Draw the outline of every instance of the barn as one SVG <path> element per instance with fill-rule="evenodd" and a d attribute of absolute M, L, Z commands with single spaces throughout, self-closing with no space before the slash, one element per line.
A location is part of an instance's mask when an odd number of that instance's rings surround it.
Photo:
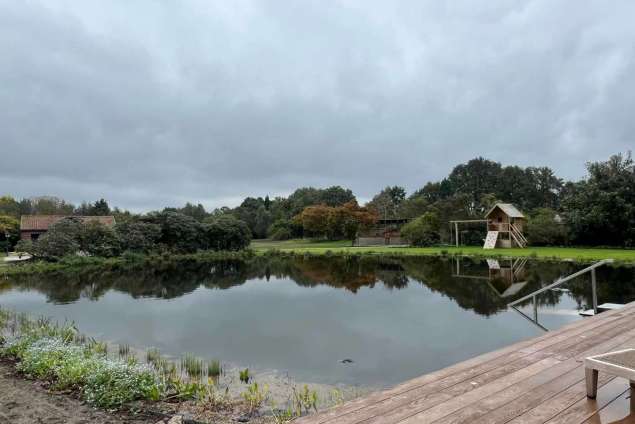
<path fill-rule="evenodd" d="M 47 232 L 50 226 L 63 219 L 71 217 L 67 215 L 22 215 L 20 223 L 20 238 L 23 240 L 36 240 L 43 234 Z M 79 219 L 83 222 L 95 221 L 111 227 L 115 225 L 115 220 L 114 216 L 72 216 L 75 218 Z"/>

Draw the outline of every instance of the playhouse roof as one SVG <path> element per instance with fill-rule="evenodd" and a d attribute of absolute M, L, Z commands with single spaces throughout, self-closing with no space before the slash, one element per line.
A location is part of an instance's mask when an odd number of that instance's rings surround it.
<path fill-rule="evenodd" d="M 496 208 L 500 208 L 505 214 L 512 218 L 526 218 L 513 204 L 507 203 L 497 203 L 489 210 L 485 216 L 487 218 Z"/>

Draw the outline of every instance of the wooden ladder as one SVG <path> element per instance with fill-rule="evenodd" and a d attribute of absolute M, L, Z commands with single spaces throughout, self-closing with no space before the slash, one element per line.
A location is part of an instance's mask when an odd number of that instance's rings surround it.
<path fill-rule="evenodd" d="M 510 233 L 519 247 L 524 248 L 527 244 L 527 240 L 523 234 L 512 224 L 509 224 Z"/>

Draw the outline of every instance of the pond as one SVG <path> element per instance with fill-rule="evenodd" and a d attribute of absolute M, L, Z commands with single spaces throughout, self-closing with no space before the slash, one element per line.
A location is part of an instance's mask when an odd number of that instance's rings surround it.
<path fill-rule="evenodd" d="M 259 257 L 247 262 L 231 261 L 212 263 L 167 263 L 159 268 L 133 268 L 125 270 L 103 270 L 5 279 L 0 282 L 0 306 L 34 314 L 75 322 L 82 331 L 94 337 L 141 347 L 158 347 L 162 352 L 176 356 L 189 352 L 206 359 L 213 358 L 262 371 L 274 371 L 305 382 L 385 387 L 542 333 L 542 329 L 509 307 L 508 303 L 585 266 L 581 264 L 522 260 L 477 260 L 449 258 L 301 257 Z M 551 330 L 581 318 L 578 311 L 591 308 L 591 287 L 588 274 L 563 285 L 564 290 L 548 291 L 538 296 L 539 324 Z M 625 303 L 635 300 L 635 267 L 605 267 L 598 268 L 597 302 Z M 518 307 L 531 316 L 533 308 L 529 300 Z"/>

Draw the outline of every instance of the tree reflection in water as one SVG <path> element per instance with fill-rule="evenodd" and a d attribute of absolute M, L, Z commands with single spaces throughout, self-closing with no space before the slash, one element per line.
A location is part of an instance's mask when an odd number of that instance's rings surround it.
<path fill-rule="evenodd" d="M 126 293 L 134 298 L 176 298 L 192 292 L 201 286 L 210 289 L 225 289 L 243 284 L 249 280 L 289 279 L 304 287 L 327 286 L 344 290 L 354 294 L 363 288 L 374 288 L 379 285 L 390 290 L 398 290 L 412 284 L 420 284 L 451 299 L 464 309 L 471 310 L 486 317 L 507 309 L 507 304 L 585 266 L 569 262 L 553 262 L 522 260 L 486 260 L 465 258 L 358 256 L 270 256 L 255 258 L 248 261 L 227 260 L 214 262 L 168 261 L 157 267 L 132 266 L 122 269 L 98 268 L 25 276 L 16 276 L 0 284 L 0 291 L 16 288 L 22 290 L 34 290 L 45 294 L 48 301 L 55 303 L 72 303 L 81 298 L 97 300 L 110 290 Z M 635 299 L 635 268 L 608 266 L 597 270 L 599 302 L 625 303 Z M 591 305 L 591 292 L 588 275 L 567 283 L 566 287 L 580 309 Z M 538 297 L 538 306 L 552 306 L 558 304 L 564 294 L 562 291 L 547 291 Z"/>

